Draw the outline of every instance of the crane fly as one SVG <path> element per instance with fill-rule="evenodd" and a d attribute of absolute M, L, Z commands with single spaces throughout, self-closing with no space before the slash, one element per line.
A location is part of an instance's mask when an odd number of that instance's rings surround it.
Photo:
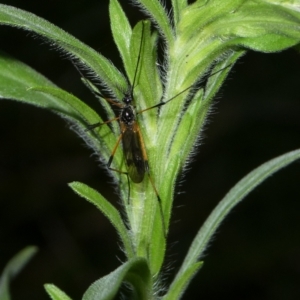
<path fill-rule="evenodd" d="M 134 104 L 133 106 L 134 99 L 133 92 L 137 77 L 143 43 L 144 33 L 144 22 L 143 24 L 142 31 L 136 67 L 134 74 L 133 82 L 128 91 L 124 95 L 120 103 L 118 102 L 104 97 L 99 93 L 90 87 L 88 88 L 98 96 L 104 99 L 113 105 L 120 108 L 120 114 L 114 118 L 102 123 L 99 122 L 88 126 L 87 131 L 109 123 L 114 121 L 118 121 L 120 126 L 120 134 L 108 160 L 107 164 L 107 168 L 116 172 L 127 175 L 133 182 L 138 184 L 142 182 L 146 172 L 157 198 L 162 222 L 162 226 L 165 237 L 166 237 L 166 229 L 165 225 L 161 199 L 151 176 L 150 171 L 147 154 L 143 138 L 137 119 L 137 115 L 142 113 L 150 109 L 160 106 L 160 104 L 150 107 L 140 111 L 136 111 Z M 122 141 L 123 150 L 127 171 L 125 172 L 111 167 L 114 155 L 121 141 Z M 130 195 L 130 184 L 128 179 L 129 189 L 129 197 Z"/>
<path fill-rule="evenodd" d="M 143 24 L 137 62 L 132 83 L 120 102 L 107 98 L 103 97 L 102 94 L 96 91 L 90 86 L 88 86 L 91 91 L 99 97 L 103 98 L 111 104 L 120 108 L 120 114 L 114 118 L 104 122 L 100 122 L 89 125 L 86 131 L 89 131 L 103 125 L 108 124 L 114 121 L 118 121 L 120 128 L 120 134 L 108 160 L 107 164 L 107 168 L 116 172 L 127 175 L 128 183 L 128 202 L 130 197 L 130 183 L 128 177 L 135 183 L 137 184 L 142 182 L 146 172 L 157 198 L 162 221 L 162 225 L 165 237 L 166 237 L 166 230 L 162 205 L 162 202 L 153 180 L 150 174 L 150 169 L 145 145 L 141 131 L 137 119 L 137 115 L 154 108 L 157 108 L 169 102 L 183 93 L 191 89 L 194 85 L 190 86 L 168 100 L 161 101 L 157 104 L 141 110 L 137 112 L 133 104 L 134 100 L 133 92 L 136 82 L 140 60 L 143 43 L 144 31 L 144 22 Z M 121 142 L 122 141 L 123 150 L 127 171 L 122 171 L 111 167 L 112 162 L 116 151 Z M 217 71 L 209 76 L 210 77 L 230 66 L 229 65 L 224 68 Z"/>

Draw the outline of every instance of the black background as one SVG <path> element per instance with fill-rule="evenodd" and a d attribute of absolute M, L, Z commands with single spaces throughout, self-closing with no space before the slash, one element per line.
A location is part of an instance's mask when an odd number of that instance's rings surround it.
<path fill-rule="evenodd" d="M 97 189 L 116 206 L 118 199 L 104 172 L 98 165 L 91 152 L 60 118 L 44 110 L 15 102 L 5 100 L 0 103 L 0 270 L 14 254 L 27 245 L 37 245 L 40 251 L 12 284 L 12 299 L 49 299 L 43 289 L 43 283 L 54 283 L 74 299 L 79 299 L 93 281 L 109 273 L 120 265 L 119 258 L 123 259 L 116 233 L 106 218 L 91 205 L 74 194 L 67 186 L 68 182 L 81 181 Z M 192 239 L 207 216 L 229 189 L 241 178 L 260 164 L 283 153 L 300 148 L 300 106 L 299 97 L 300 57 L 294 50 L 273 54 L 265 54 L 250 52 L 238 62 L 218 96 L 198 153 L 181 183 L 175 200 L 166 263 L 170 281 L 180 265 Z M 222 225 L 206 252 L 204 267 L 194 279 L 183 299 L 265 299 L 300 299 L 300 217 L 300 166 L 297 162 L 273 176 L 251 193 L 230 215 Z M 108 1 L 100 0 L 71 1 L 67 0 L 23 1 L 1 1 L 30 11 L 56 24 L 108 57 L 121 68 L 121 63 L 110 35 L 108 12 Z M 34 39 L 26 32 L 11 28 L 0 27 L 0 48 L 36 69 L 58 85 L 90 103 L 97 109 L 97 102 L 81 83 L 78 74 L 69 62 L 39 39 Z M 137 9 L 128 5 L 128 1 L 122 1 L 133 25 L 142 16 Z"/>

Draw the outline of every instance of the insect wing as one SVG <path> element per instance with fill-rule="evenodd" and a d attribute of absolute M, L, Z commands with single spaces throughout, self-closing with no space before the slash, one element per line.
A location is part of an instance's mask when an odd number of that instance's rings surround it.
<path fill-rule="evenodd" d="M 124 153 L 128 172 L 129 176 L 133 182 L 138 183 L 142 182 L 145 172 L 145 161 L 143 156 L 141 143 L 140 140 L 139 131 L 133 131 L 130 127 L 130 129 L 126 128 L 123 132 L 122 138 L 123 148 Z"/>

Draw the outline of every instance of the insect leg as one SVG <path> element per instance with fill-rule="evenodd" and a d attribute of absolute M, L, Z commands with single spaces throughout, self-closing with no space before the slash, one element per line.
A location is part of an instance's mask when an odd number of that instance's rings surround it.
<path fill-rule="evenodd" d="M 157 198 L 159 208 L 161 217 L 163 232 L 164 232 L 164 236 L 166 239 L 166 229 L 163 211 L 161 198 L 160 197 L 153 180 L 150 174 L 150 170 L 148 162 L 148 157 L 147 155 L 145 146 L 139 126 L 137 126 L 136 129 L 138 132 L 138 134 L 140 141 L 142 153 L 145 167 L 145 171 L 147 172 L 148 176 L 149 179 Z"/>
<path fill-rule="evenodd" d="M 111 122 L 116 121 L 120 118 L 119 117 L 115 117 L 115 118 L 109 120 L 101 123 L 102 122 L 100 122 L 93 124 L 87 126 L 89 127 L 85 129 L 86 132 L 103 125 L 107 124 Z"/>
<path fill-rule="evenodd" d="M 113 168 L 110 167 L 113 160 L 113 158 L 118 147 L 122 138 L 123 134 L 122 132 L 119 136 L 117 141 L 114 147 L 107 164 L 107 168 L 110 170 L 117 172 L 121 174 L 123 174 L 127 176 L 128 188 L 128 198 L 127 202 L 129 205 L 130 193 L 130 184 L 128 172 L 126 172 Z"/>
<path fill-rule="evenodd" d="M 165 239 L 167 234 L 166 231 L 164 216 L 162 206 L 162 202 L 157 190 L 154 184 L 152 177 L 150 175 L 149 168 L 149 166 L 147 171 L 149 179 L 154 190 L 157 197 L 157 199 L 159 206 L 162 222 L 162 223 L 163 230 L 164 234 Z"/>

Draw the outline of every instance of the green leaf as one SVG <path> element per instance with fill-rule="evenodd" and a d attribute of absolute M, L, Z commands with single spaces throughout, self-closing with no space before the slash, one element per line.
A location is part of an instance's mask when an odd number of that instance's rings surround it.
<path fill-rule="evenodd" d="M 198 232 L 192 243 L 185 259 L 170 288 L 170 293 L 173 293 L 173 290 L 178 290 L 177 286 L 184 280 L 186 282 L 185 287 L 190 279 L 186 278 L 187 274 L 189 274 L 188 270 L 194 266 L 198 261 L 213 235 L 224 219 L 236 205 L 244 199 L 250 192 L 271 175 L 300 158 L 300 150 L 295 150 L 280 156 L 263 164 L 248 174 L 233 187 L 222 200 L 213 211 L 204 223 Z M 176 297 L 172 299 L 177 299 Z"/>
<path fill-rule="evenodd" d="M 5 25 L 15 26 L 35 33 L 58 46 L 58 50 L 63 51 L 70 55 L 76 62 L 83 64 L 90 68 L 109 89 L 116 95 L 120 97 L 122 94 L 120 88 L 124 90 L 126 88 L 127 84 L 126 80 L 110 61 L 94 50 L 78 40 L 74 37 L 58 27 L 47 21 L 31 13 L 6 5 L 0 4 L 0 24 Z"/>
<path fill-rule="evenodd" d="M 156 64 L 157 60 L 157 34 L 151 34 L 151 25 L 149 21 L 144 21 L 138 23 L 134 28 L 131 40 L 130 48 L 132 67 L 130 74 L 131 81 L 133 85 L 134 75 L 137 67 L 137 76 L 134 89 L 135 98 L 134 100 L 138 111 L 144 109 L 148 108 L 156 104 L 162 98 L 162 85 L 160 75 Z M 152 110 L 152 115 L 151 111 L 144 114 L 140 114 L 143 119 L 143 123 L 150 125 L 150 130 L 152 126 L 156 129 L 156 112 Z M 148 130 L 147 134 L 151 136 L 155 133 Z M 138 66 L 138 58 L 140 54 L 140 60 Z M 139 52 L 142 45 L 141 53 Z M 151 118 L 147 117 L 151 116 Z"/>
<path fill-rule="evenodd" d="M 132 286 L 133 290 L 133 296 L 131 299 L 143 300 L 147 300 L 152 299 L 152 281 L 148 265 L 146 260 L 142 258 L 136 258 L 130 260 L 122 265 L 114 271 L 102 278 L 93 283 L 88 289 L 83 296 L 83 300 L 110 300 L 114 298 L 119 290 L 122 283 L 124 282 L 128 283 Z"/>
<path fill-rule="evenodd" d="M 167 44 L 167 45 L 173 42 L 174 38 L 172 30 L 171 22 L 168 17 L 167 13 L 160 1 L 146 0 L 134 0 L 134 2 L 141 6 L 146 13 L 150 16 L 152 20 L 158 27 L 158 29 L 161 34 L 164 38 Z"/>
<path fill-rule="evenodd" d="M 41 86 L 34 86 L 26 90 L 31 91 L 39 92 L 38 95 L 43 94 L 49 96 L 48 109 L 52 110 L 61 114 L 69 118 L 77 121 L 83 125 L 83 129 L 86 129 L 87 124 L 92 124 L 100 121 L 101 120 L 98 114 L 83 102 L 73 95 L 61 89 L 53 87 Z"/>
<path fill-rule="evenodd" d="M 111 129 L 107 126 L 103 126 L 101 133 L 106 138 L 100 139 L 99 135 L 95 134 L 92 130 L 86 130 L 89 124 L 94 124 L 102 121 L 101 117 L 92 109 L 83 102 L 73 95 L 61 89 L 57 88 L 42 86 L 35 86 L 27 90 L 36 92 L 39 96 L 43 95 L 48 96 L 48 106 L 47 108 L 74 123 L 73 129 L 84 139 L 87 144 L 97 152 L 101 152 L 101 158 L 107 161 L 111 154 L 111 150 L 116 142 L 115 136 L 111 133 Z M 115 160 L 119 160 L 117 156 Z"/>
<path fill-rule="evenodd" d="M 87 143 L 91 147 L 99 153 L 101 147 L 102 158 L 108 159 L 112 149 L 115 144 L 116 140 L 115 136 L 111 134 L 111 130 L 108 126 L 104 126 L 101 132 L 106 138 L 99 141 L 99 136 L 92 131 L 85 132 L 88 124 L 93 124 L 101 121 L 99 115 L 83 102 L 74 96 L 61 89 L 57 88 L 52 82 L 31 68 L 2 52 L 0 56 L 0 99 L 8 99 L 20 101 L 24 103 L 33 105 L 41 108 L 45 108 L 65 118 L 73 123 L 77 132 Z M 118 162 L 118 156 L 116 156 L 115 161 Z"/>
<path fill-rule="evenodd" d="M 73 300 L 68 296 L 62 291 L 54 285 L 52 284 L 45 284 L 44 287 L 47 293 L 51 298 L 53 300 Z"/>
<path fill-rule="evenodd" d="M 295 45 L 300 42 L 300 12 L 296 9 L 287 9 L 285 5 L 273 4 L 260 0 L 255 1 L 235 0 L 215 0 L 213 1 L 198 1 L 186 7 L 180 14 L 180 20 L 177 26 L 177 34 L 174 43 L 170 47 L 170 51 L 169 68 L 172 72 L 171 77 L 167 80 L 166 91 L 168 98 L 196 82 L 203 73 L 209 69 L 215 60 L 219 60 L 231 50 L 236 50 L 236 47 L 243 48 L 248 48 L 259 51 L 270 52 L 279 51 Z M 176 115 L 180 111 L 171 111 Z"/>
<path fill-rule="evenodd" d="M 68 185 L 79 195 L 84 198 L 96 206 L 109 220 L 116 229 L 123 243 L 125 252 L 128 258 L 132 258 L 134 255 L 134 253 L 128 232 L 125 226 L 120 214 L 116 208 L 109 202 L 99 193 L 95 190 L 84 184 L 79 182 L 73 182 Z"/>
<path fill-rule="evenodd" d="M 300 35 L 300 11 L 288 9 L 281 5 L 269 3 L 265 3 L 265 1 L 248 1 L 243 5 L 233 14 L 229 14 L 214 25 L 216 25 L 213 30 L 216 30 L 218 35 L 228 38 L 236 45 L 241 45 L 257 51 L 270 52 L 280 51 L 299 43 Z M 226 28 L 222 27 L 226 24 Z"/>
<path fill-rule="evenodd" d="M 117 99 L 121 99 L 132 83 L 139 125 L 149 160 L 150 172 L 161 199 L 165 224 L 169 223 L 176 177 L 184 164 L 202 128 L 212 97 L 216 93 L 227 74 L 227 69 L 208 80 L 205 91 L 196 89 L 194 94 L 179 94 L 196 84 L 206 73 L 214 72 L 213 67 L 219 68 L 226 59 L 235 61 L 246 48 L 267 52 L 283 50 L 300 42 L 299 7 L 290 2 L 275 0 L 274 2 L 258 0 L 204 0 L 192 1 L 190 6 L 186 0 L 172 0 L 175 19 L 171 21 L 161 2 L 153 0 L 135 0 L 152 19 L 165 41 L 164 65 L 161 67 L 162 75 L 157 71 L 157 34 L 152 32 L 148 22 L 139 23 L 132 29 L 122 9 L 117 0 L 111 0 L 110 9 L 112 32 L 124 64 L 128 80 L 105 58 L 70 35 L 48 22 L 29 13 L 4 5 L 0 5 L 0 23 L 19 27 L 33 32 L 54 43 L 70 55 L 74 61 L 87 66 L 99 77 Z M 119 214 L 114 207 L 95 191 L 82 184 L 75 183 L 75 191 L 97 206 L 109 219 L 117 230 L 123 242 L 128 257 L 141 256 L 147 260 L 152 277 L 157 276 L 164 259 L 165 245 L 157 199 L 150 181 L 145 175 L 144 182 L 130 185 L 130 202 L 124 201 L 130 229 L 130 236 Z M 116 123 L 111 129 L 107 126 L 89 132 L 84 132 L 84 126 L 93 122 L 98 116 L 87 108 L 73 96 L 61 91 L 51 84 L 28 84 L 26 77 L 15 91 L 9 87 L 9 93 L 15 93 L 21 87 L 20 94 L 10 98 L 19 100 L 55 110 L 65 117 L 72 119 L 80 128 L 82 136 L 97 150 L 101 149 L 101 154 L 106 161 L 116 142 L 116 136 L 120 130 Z M 228 212 L 228 208 L 235 203 L 231 198 L 228 207 L 219 207 L 219 215 L 210 218 L 209 229 L 202 229 L 201 235 L 196 238 L 181 270 L 170 289 L 168 299 L 180 297 L 192 277 L 200 267 L 198 259 L 207 242 L 222 219 Z M 121 170 L 124 165 L 120 147 L 117 148 L 111 168 Z M 168 104 L 152 110 L 146 109 L 163 101 L 167 101 L 178 94 L 177 99 Z M 110 117 L 114 115 L 110 105 L 99 96 L 100 100 Z M 126 188 L 121 187 L 121 194 L 127 196 Z M 185 141 L 188 132 L 191 140 Z M 119 282 L 123 281 L 122 276 L 117 276 Z M 141 64 L 137 64 L 139 52 Z M 135 82 L 134 78 L 136 69 L 138 74 Z M 17 75 L 13 84 L 17 86 Z M 115 177 L 122 177 L 118 172 Z M 119 179 L 123 184 L 126 179 Z"/>
<path fill-rule="evenodd" d="M 236 62 L 240 58 L 245 54 L 245 50 L 237 50 L 229 53 L 225 59 L 217 63 L 211 71 L 209 77 L 205 86 L 204 101 L 206 106 L 210 105 L 213 99 L 221 87 L 226 78 Z"/>
<path fill-rule="evenodd" d="M 180 26 L 180 32 L 182 32 L 182 42 L 185 43 L 185 50 L 192 49 L 194 44 L 199 43 L 199 49 L 201 49 L 201 44 L 217 41 L 218 38 L 221 39 L 220 48 L 236 46 L 242 46 L 259 51 L 268 52 L 280 51 L 299 43 L 300 12 L 296 6 L 289 6 L 282 2 L 272 3 L 270 1 L 258 0 L 254 1 L 234 0 L 215 0 L 210 1 L 195 3 L 187 8 L 182 15 Z M 194 35 L 195 30 L 199 32 L 198 36 Z M 215 47 L 214 51 L 218 50 Z"/>
<path fill-rule="evenodd" d="M 195 144 L 202 127 L 206 120 L 207 114 L 213 98 L 218 91 L 235 63 L 245 52 L 243 51 L 232 51 L 228 56 L 218 63 L 215 66 L 211 71 L 206 84 L 204 88 L 199 90 L 193 97 L 191 103 L 183 114 L 179 124 L 173 128 L 171 126 L 167 118 L 160 120 L 160 128 L 171 128 L 173 129 L 161 133 L 165 135 L 166 141 L 169 135 L 176 138 L 171 139 L 169 147 L 172 149 L 171 155 L 168 154 L 169 157 L 175 157 L 177 152 L 182 154 L 180 158 L 184 163 L 190 154 L 190 150 Z M 189 140 L 186 139 L 186 132 L 189 132 Z M 184 93 L 188 95 L 192 87 L 188 90 Z M 182 166 L 176 171 L 180 172 Z M 177 101 L 176 97 L 172 101 L 176 102 Z M 184 110 L 183 105 L 181 110 Z"/>
<path fill-rule="evenodd" d="M 174 25 L 177 26 L 177 24 L 180 20 L 181 13 L 188 5 L 187 0 L 172 0 L 172 7 L 173 11 Z"/>
<path fill-rule="evenodd" d="M 130 41 L 132 33 L 132 29 L 128 20 L 124 12 L 121 7 L 120 3 L 116 0 L 110 0 L 109 10 L 110 18 L 112 34 L 120 54 L 122 58 L 123 64 L 126 69 L 127 74 L 130 74 L 130 71 L 126 68 L 131 64 L 130 45 Z"/>
<path fill-rule="evenodd" d="M 43 76 L 24 64 L 7 55 L 8 54 L 1 53 L 0 58 L 0 98 L 12 99 L 26 102 L 26 103 L 45 108 L 52 107 L 49 103 L 49 97 L 46 96 L 42 97 L 36 93 L 35 93 L 27 89 L 33 86 L 43 85 L 46 86 L 56 87 L 55 85 Z"/>
<path fill-rule="evenodd" d="M 3 53 L 0 56 L 0 98 L 5 99 L 10 99 L 19 101 L 39 107 L 46 108 L 80 123 L 86 128 L 86 124 L 99 121 L 99 117 L 91 108 L 74 96 L 57 87 L 49 80 L 26 65 Z"/>
<path fill-rule="evenodd" d="M 187 286 L 196 273 L 199 271 L 203 264 L 203 262 L 198 262 L 192 265 L 191 265 L 187 268 L 184 271 L 178 280 L 171 287 L 167 293 L 164 297 L 161 298 L 164 300 L 171 300 L 180 299 L 184 292 Z"/>
<path fill-rule="evenodd" d="M 28 246 L 15 255 L 7 264 L 4 269 L 0 279 L 0 300 L 10 300 L 10 296 L 9 287 L 10 282 L 25 266 L 37 251 L 38 250 L 36 247 L 32 246 Z"/>

